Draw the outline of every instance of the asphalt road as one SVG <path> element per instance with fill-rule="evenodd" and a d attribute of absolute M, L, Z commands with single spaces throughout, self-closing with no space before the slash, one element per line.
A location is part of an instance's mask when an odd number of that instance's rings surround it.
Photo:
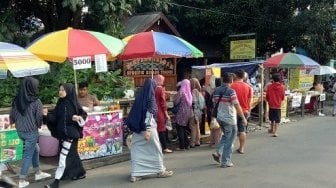
<path fill-rule="evenodd" d="M 182 188 L 206 188 L 204 187 L 213 188 L 221 187 L 236 188 L 306 188 L 336 188 L 336 182 L 335 176 L 336 172 L 336 149 L 335 144 L 336 126 L 336 117 L 315 117 L 306 118 L 296 122 L 292 122 L 281 126 L 279 130 L 279 137 L 275 138 L 271 137 L 265 128 L 249 133 L 245 154 L 234 153 L 233 156 L 234 167 L 228 168 L 220 168 L 218 164 L 212 160 L 211 153 L 214 150 L 205 145 L 185 152 L 177 151 L 172 154 L 165 155 L 165 163 L 168 168 L 174 170 L 175 174 L 169 178 L 149 178 L 133 183 L 129 182 L 129 176 L 130 162 L 124 162 L 87 171 L 87 178 L 82 180 L 62 182 L 60 187 L 69 188 L 90 188 L 94 187 L 111 188 L 138 188 L 142 187 L 147 188 L 171 188 L 175 187 Z M 44 184 L 52 182 L 50 180 L 34 183 L 28 187 L 43 187 Z"/>

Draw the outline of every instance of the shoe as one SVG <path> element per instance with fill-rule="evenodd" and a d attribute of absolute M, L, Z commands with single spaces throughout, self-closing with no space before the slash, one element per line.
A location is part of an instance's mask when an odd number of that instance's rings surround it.
<path fill-rule="evenodd" d="M 167 153 L 173 153 L 173 151 L 169 149 L 166 149 L 162 152 Z"/>
<path fill-rule="evenodd" d="M 19 181 L 18 187 L 21 188 L 27 187 L 29 184 L 29 182 L 24 180 L 23 181 Z"/>
<path fill-rule="evenodd" d="M 277 134 L 273 134 L 272 137 L 278 137 L 278 135 Z"/>
<path fill-rule="evenodd" d="M 131 176 L 130 178 L 130 182 L 135 183 L 133 182 L 139 181 L 143 178 L 139 176 Z"/>
<path fill-rule="evenodd" d="M 174 174 L 173 171 L 169 170 L 165 170 L 164 172 L 158 174 L 157 177 L 160 178 L 164 178 L 172 176 Z"/>
<path fill-rule="evenodd" d="M 216 153 L 213 153 L 212 156 L 215 161 L 219 163 L 220 163 L 220 154 Z"/>
<path fill-rule="evenodd" d="M 70 178 L 73 180 L 78 180 L 86 178 L 86 177 L 85 173 L 84 175 L 82 175 L 78 177 L 78 176 Z"/>
<path fill-rule="evenodd" d="M 238 152 L 236 153 L 243 154 L 244 154 L 244 152 L 239 150 L 240 149 L 235 150 Z"/>
<path fill-rule="evenodd" d="M 44 186 L 44 188 L 59 188 L 59 180 L 54 180 L 54 182 L 50 184 Z"/>
<path fill-rule="evenodd" d="M 196 147 L 199 147 L 201 145 L 199 144 L 195 144 Z"/>
<path fill-rule="evenodd" d="M 323 117 L 324 116 L 326 115 L 320 112 L 319 113 L 318 115 Z"/>
<path fill-rule="evenodd" d="M 233 167 L 235 165 L 231 162 L 227 164 L 220 166 L 223 168 Z"/>
<path fill-rule="evenodd" d="M 35 181 L 36 181 L 46 178 L 51 177 L 51 174 L 43 172 L 39 173 L 41 174 L 35 174 Z"/>

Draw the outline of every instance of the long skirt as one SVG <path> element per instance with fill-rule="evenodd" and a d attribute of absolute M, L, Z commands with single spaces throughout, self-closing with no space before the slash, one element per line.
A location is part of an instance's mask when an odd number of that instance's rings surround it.
<path fill-rule="evenodd" d="M 157 132 L 156 127 L 151 127 L 150 139 L 147 142 L 144 138 L 145 131 L 139 133 L 133 133 L 132 141 L 131 154 L 131 176 L 142 176 L 153 175 L 164 172 L 166 170 L 163 164 L 163 156 L 161 147 Z"/>
<path fill-rule="evenodd" d="M 77 179 L 80 177 L 85 175 L 86 173 L 85 169 L 83 167 L 80 157 L 79 157 L 77 149 L 78 145 L 78 139 L 73 139 L 71 140 L 62 140 L 61 143 L 61 150 L 59 158 L 59 163 L 55 173 L 55 179 L 61 180 L 72 179 Z"/>

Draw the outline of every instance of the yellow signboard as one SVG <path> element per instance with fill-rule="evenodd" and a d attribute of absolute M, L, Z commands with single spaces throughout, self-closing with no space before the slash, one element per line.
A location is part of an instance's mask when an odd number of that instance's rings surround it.
<path fill-rule="evenodd" d="M 304 91 L 310 90 L 308 89 L 312 87 L 314 80 L 314 76 L 307 74 L 307 70 L 305 69 L 301 69 L 301 71 L 298 67 L 297 69 L 290 69 L 290 77 L 289 86 L 290 90 L 297 89 Z"/>
<path fill-rule="evenodd" d="M 256 43 L 255 39 L 248 39 L 244 40 L 240 40 L 232 41 L 230 43 L 230 59 L 253 59 L 255 58 L 256 48 Z"/>

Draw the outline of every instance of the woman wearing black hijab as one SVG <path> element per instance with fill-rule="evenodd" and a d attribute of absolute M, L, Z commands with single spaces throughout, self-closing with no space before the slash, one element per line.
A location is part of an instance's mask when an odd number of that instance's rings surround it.
<path fill-rule="evenodd" d="M 130 181 L 135 182 L 141 180 L 143 176 L 156 175 L 161 178 L 168 177 L 173 175 L 173 171 L 167 170 L 166 169 L 163 164 L 163 157 L 162 150 L 158 135 L 157 128 L 157 124 L 154 116 L 157 111 L 157 107 L 155 98 L 155 94 L 156 82 L 152 79 L 146 79 L 143 88 L 137 96 L 135 100 L 131 110 L 127 118 L 126 123 L 132 132 L 133 130 L 131 153 L 131 174 Z"/>
<path fill-rule="evenodd" d="M 55 173 L 55 179 L 53 183 L 44 187 L 58 188 L 60 180 L 69 179 L 75 180 L 85 178 L 86 172 L 82 165 L 82 163 L 77 151 L 78 143 L 78 139 L 82 137 L 82 132 L 85 121 L 87 115 L 78 102 L 77 97 L 74 86 L 69 83 L 65 83 L 59 86 L 59 98 L 57 102 L 56 106 L 53 112 L 48 114 L 45 112 L 48 127 L 52 133 L 52 135 L 60 140 L 61 149 L 58 166 Z"/>
<path fill-rule="evenodd" d="M 39 180 L 45 178 L 50 177 L 51 175 L 40 170 L 39 157 L 39 147 L 37 143 L 39 136 L 38 129 L 42 126 L 43 111 L 42 113 L 43 106 L 41 100 L 37 97 L 39 81 L 33 78 L 29 77 L 21 80 L 19 89 L 17 94 L 12 103 L 12 106 L 10 114 L 10 123 L 13 124 L 15 123 L 18 135 L 24 143 L 25 147 L 23 154 L 23 159 L 20 172 L 19 179 L 19 186 L 20 188 L 28 186 L 29 182 L 25 180 L 31 163 L 33 167 L 35 172 L 35 180 Z"/>

